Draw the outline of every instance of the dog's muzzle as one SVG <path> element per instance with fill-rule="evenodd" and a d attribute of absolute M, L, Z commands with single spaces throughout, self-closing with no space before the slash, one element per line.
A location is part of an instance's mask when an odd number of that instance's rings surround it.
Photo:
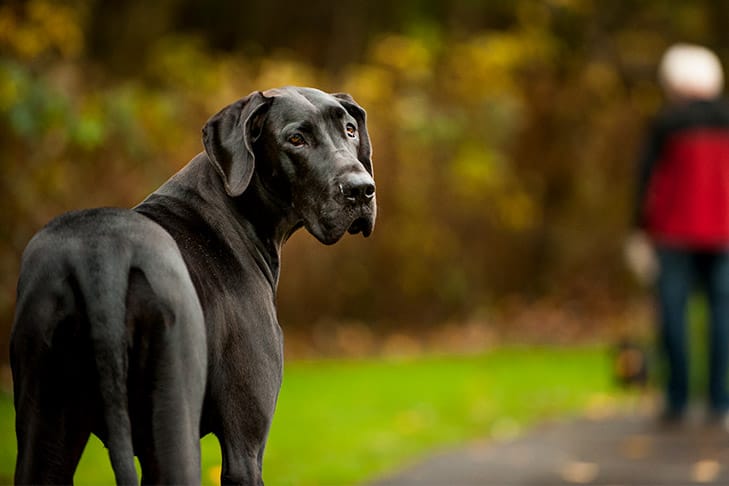
<path fill-rule="evenodd" d="M 374 203 L 376 190 L 374 182 L 371 176 L 365 172 L 355 172 L 347 175 L 339 184 L 339 195 L 345 205 L 351 210 L 355 211 L 356 217 L 349 226 L 347 230 L 349 234 L 353 234 L 361 233 L 366 237 L 370 235 L 374 226 Z"/>

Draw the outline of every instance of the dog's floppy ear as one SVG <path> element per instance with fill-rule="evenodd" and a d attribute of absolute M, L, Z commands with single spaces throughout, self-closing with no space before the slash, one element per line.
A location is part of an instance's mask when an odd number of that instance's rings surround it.
<path fill-rule="evenodd" d="M 261 133 L 262 122 L 272 99 L 264 96 L 261 92 L 255 92 L 224 108 L 208 120 L 202 130 L 204 147 L 207 155 L 214 168 L 222 177 L 227 194 L 233 197 L 238 196 L 244 192 L 250 182 L 255 166 L 255 159 L 252 147 L 253 143 Z"/>
<path fill-rule="evenodd" d="M 336 93 L 332 95 L 337 98 L 350 115 L 355 118 L 359 126 L 358 128 L 360 141 L 358 149 L 358 158 L 370 175 L 373 175 L 372 155 L 370 139 L 368 133 L 366 125 L 366 113 L 364 109 L 358 105 L 352 97 L 346 93 Z"/>

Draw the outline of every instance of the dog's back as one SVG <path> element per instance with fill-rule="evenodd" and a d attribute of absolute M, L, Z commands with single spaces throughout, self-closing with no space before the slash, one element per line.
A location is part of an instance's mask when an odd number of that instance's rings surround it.
<path fill-rule="evenodd" d="M 198 423 L 204 391 L 206 371 L 206 350 L 204 325 L 199 302 L 175 242 L 161 227 L 144 217 L 129 210 L 105 208 L 69 213 L 52 221 L 29 242 L 22 259 L 15 318 L 11 338 L 11 362 L 15 387 L 16 425 L 19 446 L 16 473 L 16 483 L 47 483 L 70 482 L 90 432 L 99 435 L 107 446 L 118 484 L 138 483 L 133 460 L 135 445 L 141 461 L 154 462 L 160 476 L 144 480 L 199 481 Z M 170 418 L 151 421 L 157 407 L 163 404 Z M 164 461 L 159 454 L 175 455 L 175 461 Z M 175 463 L 175 470 L 165 470 L 164 462 Z"/>

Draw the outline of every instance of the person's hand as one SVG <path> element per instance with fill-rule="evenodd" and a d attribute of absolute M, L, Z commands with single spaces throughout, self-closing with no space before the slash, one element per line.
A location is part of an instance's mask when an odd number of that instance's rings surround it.
<path fill-rule="evenodd" d="M 635 231 L 629 235 L 624 244 L 624 258 L 627 266 L 636 279 L 643 285 L 651 285 L 656 279 L 659 267 L 657 258 L 652 243 L 646 234 L 641 231 Z"/>

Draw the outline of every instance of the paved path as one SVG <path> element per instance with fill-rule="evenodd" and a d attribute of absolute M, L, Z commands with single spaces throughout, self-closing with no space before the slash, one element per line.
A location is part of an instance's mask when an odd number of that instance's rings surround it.
<path fill-rule="evenodd" d="M 440 454 L 373 484 L 377 486 L 446 485 L 455 486 L 544 486 L 582 484 L 609 486 L 668 486 L 702 484 L 729 485 L 729 433 L 716 427 L 694 424 L 677 427 L 661 427 L 650 419 L 635 417 L 624 417 L 595 421 L 585 419 L 542 426 L 519 438 L 506 442 L 476 443 L 462 449 Z"/>

